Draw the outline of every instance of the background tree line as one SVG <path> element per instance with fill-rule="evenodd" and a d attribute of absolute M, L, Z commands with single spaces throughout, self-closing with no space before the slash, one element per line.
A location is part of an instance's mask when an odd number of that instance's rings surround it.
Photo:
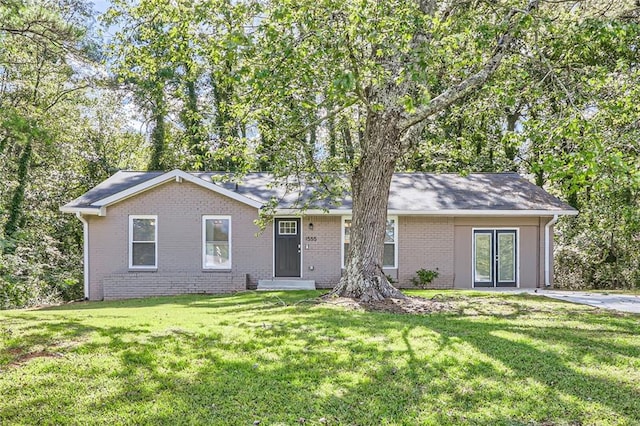
<path fill-rule="evenodd" d="M 102 16 L 81 0 L 0 0 L 0 308 L 82 297 L 81 227 L 76 218 L 61 215 L 57 208 L 120 169 L 267 170 L 278 176 L 305 176 L 313 182 L 337 172 L 353 173 L 367 149 L 367 115 L 379 107 L 370 104 L 372 86 L 390 78 L 388 70 L 401 64 L 393 83 L 408 90 L 394 100 L 406 112 L 418 111 L 435 95 L 479 68 L 505 29 L 502 19 L 523 1 L 441 1 L 452 10 L 428 9 L 432 2 L 385 2 L 377 6 L 328 1 L 259 1 L 115 0 Z M 637 288 L 640 284 L 640 125 L 638 52 L 640 8 L 634 1 L 541 2 L 535 13 L 519 15 L 507 53 L 491 78 L 411 131 L 408 149 L 395 164 L 396 171 L 459 172 L 517 171 L 579 209 L 580 217 L 560 221 L 556 243 L 556 283 L 566 288 Z M 317 186 L 334 188 L 330 180 Z M 116 35 L 100 34 L 101 27 Z"/>

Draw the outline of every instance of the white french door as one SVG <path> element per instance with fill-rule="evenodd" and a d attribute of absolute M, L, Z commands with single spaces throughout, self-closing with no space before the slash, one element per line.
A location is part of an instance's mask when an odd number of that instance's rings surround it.
<path fill-rule="evenodd" d="M 516 287 L 518 280 L 518 234 L 516 229 L 473 229 L 473 283 L 474 287 Z"/>

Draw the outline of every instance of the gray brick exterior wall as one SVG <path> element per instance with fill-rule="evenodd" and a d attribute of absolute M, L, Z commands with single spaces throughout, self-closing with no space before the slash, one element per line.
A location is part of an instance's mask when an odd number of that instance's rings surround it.
<path fill-rule="evenodd" d="M 437 270 L 440 275 L 427 287 L 444 289 L 453 288 L 454 274 L 454 243 L 453 239 L 454 233 L 454 219 L 446 217 L 429 217 L 408 216 L 399 218 L 399 254 L 398 285 L 405 288 L 415 288 L 411 281 L 416 275 L 418 269 Z"/>
<path fill-rule="evenodd" d="M 254 223 L 258 216 L 257 209 L 190 183 L 171 181 L 108 207 L 106 217 L 89 216 L 89 296 L 91 300 L 112 299 L 191 293 L 226 293 L 255 288 L 259 279 L 273 278 L 273 225 L 269 225 L 262 232 Z M 385 271 L 396 280 L 399 287 L 413 288 L 411 280 L 421 268 L 438 270 L 440 276 L 432 283 L 431 288 L 471 288 L 471 251 L 472 231 L 473 227 L 516 227 L 520 233 L 520 287 L 533 287 L 541 285 L 544 279 L 544 225 L 549 218 L 480 218 L 420 216 L 399 216 L 398 221 L 398 268 Z M 301 279 L 314 280 L 318 288 L 332 288 L 341 278 L 341 217 L 334 215 L 314 215 L 302 218 L 301 252 Z M 202 215 L 228 215 L 232 217 L 232 269 L 228 271 L 208 271 L 202 269 Z M 128 269 L 129 215 L 158 215 L 158 270 L 142 272 Z"/>
<path fill-rule="evenodd" d="M 305 279 L 316 280 L 316 288 L 332 288 L 339 280 L 341 276 L 341 216 L 327 216 L 313 216 L 305 217 L 303 221 L 303 233 L 302 237 L 303 255 L 302 274 Z M 309 230 L 309 223 L 313 224 L 313 230 Z"/>
<path fill-rule="evenodd" d="M 268 227 L 263 233 L 253 222 L 258 216 L 258 209 L 213 192 L 192 183 L 172 181 L 129 198 L 107 208 L 106 217 L 89 216 L 90 289 L 89 294 L 91 300 L 137 297 L 149 295 L 188 293 L 227 293 L 247 288 L 247 275 L 249 284 L 255 286 L 258 279 L 272 277 L 272 235 Z M 128 270 L 128 228 L 129 215 L 158 215 L 158 247 L 157 270 L 152 272 Z M 202 219 L 204 215 L 232 215 L 231 227 L 232 241 L 232 271 L 206 271 L 202 269 Z"/>
<path fill-rule="evenodd" d="M 150 272 L 138 272 L 136 273 L 112 274 L 105 276 L 102 282 L 104 291 L 104 300 L 183 294 L 221 294 L 245 290 L 247 286 L 247 276 L 242 274 L 222 273 L 213 273 L 191 274 L 187 273 L 177 274 L 158 274 Z"/>

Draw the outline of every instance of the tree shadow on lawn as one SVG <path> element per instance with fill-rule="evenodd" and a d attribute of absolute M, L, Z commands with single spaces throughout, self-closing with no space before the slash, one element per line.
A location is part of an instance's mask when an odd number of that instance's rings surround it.
<path fill-rule="evenodd" d="M 63 352 L 87 339 L 88 335 L 96 331 L 95 327 L 89 326 L 78 321 L 68 321 L 64 320 L 52 321 L 34 321 L 34 317 L 22 317 L 16 316 L 13 318 L 24 320 L 20 325 L 14 320 L 3 322 L 3 335 L 1 340 L 4 346 L 0 352 L 0 368 L 6 365 L 15 365 L 35 357 L 58 356 Z M 22 328 L 28 329 L 27 333 L 23 332 Z"/>
<path fill-rule="evenodd" d="M 545 385 L 550 394 L 537 396 L 543 399 L 560 398 L 561 394 L 578 399 L 587 404 L 597 403 L 608 407 L 622 419 L 628 420 L 632 423 L 640 422 L 640 388 L 613 377 L 609 379 L 578 371 L 583 364 L 584 357 L 595 355 L 594 350 L 599 354 L 594 357 L 601 364 L 615 365 L 612 361 L 616 356 L 640 357 L 640 347 L 636 346 L 611 345 L 596 339 L 592 332 L 581 332 L 556 328 L 551 336 L 540 330 L 474 322 L 470 323 L 461 319 L 460 327 L 474 327 L 477 333 L 460 333 L 458 327 L 444 326 L 432 328 L 444 336 L 458 337 L 492 359 L 497 360 L 513 371 L 518 378 L 527 377 Z M 499 336 L 506 331 L 532 338 L 545 345 L 559 344 L 566 347 L 567 353 L 560 357 L 556 351 L 540 349 L 524 342 Z M 586 407 L 581 408 L 576 406 L 566 408 L 573 420 L 580 421 Z"/>
<path fill-rule="evenodd" d="M 438 351 L 443 352 L 460 343 L 467 343 L 490 359 L 508 368 L 513 374 L 496 373 L 493 364 L 466 362 L 465 370 L 472 373 L 468 378 L 486 377 L 501 381 L 530 379 L 540 384 L 545 391 L 531 396 L 535 398 L 528 406 L 534 418 L 544 422 L 549 419 L 581 421 L 595 405 L 606 406 L 613 414 L 612 423 L 627 422 L 632 425 L 640 422 L 640 386 L 623 376 L 625 371 L 620 371 L 622 380 L 580 371 L 582 367 L 590 369 L 584 362 L 585 357 L 590 357 L 603 367 L 619 367 L 617 360 L 621 359 L 628 371 L 636 371 L 640 354 L 640 340 L 636 339 L 636 344 L 613 343 L 617 333 L 629 334 L 628 329 L 636 326 L 635 318 L 631 315 L 626 321 L 615 319 L 613 327 L 574 329 L 559 326 L 539 325 L 524 326 L 515 321 L 495 321 L 494 317 L 486 321 L 454 315 L 426 316 L 399 316 L 384 314 L 371 314 L 385 316 L 384 320 L 376 320 L 372 326 L 348 320 L 338 327 L 361 327 L 364 335 L 405 327 L 413 330 L 422 328 L 439 334 L 440 342 Z M 485 401 L 469 398 L 464 393 L 457 396 L 471 404 L 464 409 L 473 412 L 484 406 Z M 601 317 L 592 315 L 579 315 L 575 320 L 601 325 L 606 323 Z M 552 400 L 566 414 L 558 418 L 558 414 L 545 409 L 543 405 Z M 405 330 L 403 336 L 409 357 L 414 361 L 415 357 Z M 554 345 L 564 346 L 558 352 L 544 347 Z M 521 337 L 535 340 L 531 343 L 521 341 Z M 427 358 L 422 357 L 422 362 L 429 362 Z M 592 371 L 599 373 L 597 365 Z M 340 321 L 338 316 L 330 321 Z"/>
<path fill-rule="evenodd" d="M 248 290 L 231 294 L 195 294 L 175 296 L 165 296 L 105 301 L 84 301 L 55 306 L 48 306 L 31 310 L 30 312 L 80 311 L 114 309 L 156 308 L 165 305 L 180 305 L 186 307 L 211 308 L 230 308 L 237 309 L 241 307 L 249 307 L 254 310 L 257 304 L 275 304 L 285 306 L 299 302 L 306 297 L 309 301 L 317 298 L 327 291 L 322 290 L 289 292 L 285 291 L 277 292 L 260 292 Z"/>
<path fill-rule="evenodd" d="M 526 311 L 521 309 L 519 316 L 499 317 L 446 314 L 427 316 L 357 312 L 321 306 L 270 306 L 254 322 L 237 325 L 243 335 L 231 339 L 221 331 L 202 332 L 169 328 L 161 333 L 150 333 L 145 328 L 111 327 L 91 327 L 69 321 L 51 325 L 53 335 L 68 327 L 69 339 L 95 332 L 105 339 L 80 344 L 77 354 L 110 354 L 114 364 L 106 371 L 99 366 L 69 371 L 64 384 L 57 381 L 39 381 L 31 399 L 10 401 L 5 404 L 5 421 L 34 420 L 23 415 L 36 409 L 43 420 L 67 423 L 83 421 L 165 424 L 188 423 L 249 424 L 258 419 L 264 424 L 279 422 L 294 424 L 304 418 L 309 424 L 323 417 L 330 423 L 376 424 L 383 423 L 482 424 L 589 423 L 589 411 L 596 408 L 617 416 L 611 423 L 640 423 L 639 388 L 612 378 L 597 377 L 578 371 L 569 364 L 581 365 L 582 358 L 597 350 L 599 362 L 605 362 L 606 354 L 640 358 L 639 346 L 610 344 L 601 339 L 636 321 L 617 318 L 613 327 L 602 317 L 577 313 L 575 319 L 598 328 L 568 329 L 561 326 L 525 324 Z M 70 397 L 78 385 L 84 393 L 96 393 L 89 401 Z M 64 369 L 65 359 L 48 360 L 49 369 Z M 6 395 L 24 392 L 23 383 L 10 384 Z M 562 356 L 543 345 L 563 345 L 567 350 Z M 109 391 L 100 391 L 102 381 L 112 384 Z M 535 340 L 536 346 L 519 340 L 518 336 Z M 282 320 L 283 308 L 291 315 Z M 46 340 L 47 332 L 33 341 Z M 54 399 L 61 394 L 65 396 L 61 402 Z M 41 397 L 51 394 L 53 402 Z M 215 297 L 210 308 L 217 309 Z M 268 313 L 279 315 L 274 321 Z"/>
<path fill-rule="evenodd" d="M 400 372 L 393 365 L 393 352 L 379 351 L 376 344 L 353 341 L 346 342 L 347 354 L 338 359 L 326 344 L 312 348 L 323 339 L 304 340 L 308 333 L 295 334 L 292 329 L 291 338 L 300 339 L 306 346 L 305 350 L 279 353 L 276 361 L 266 351 L 255 357 L 242 343 L 231 344 L 226 350 L 244 354 L 246 359 L 227 359 L 216 344 L 221 338 L 199 335 L 175 335 L 155 336 L 145 343 L 133 342 L 126 348 L 116 353 L 120 366 L 108 375 L 118 382 L 116 391 L 96 399 L 80 410 L 104 419 L 123 415 L 124 422 L 158 424 L 193 423 L 206 422 L 230 424 L 250 424 L 254 421 L 296 423 L 302 418 L 317 421 L 322 417 L 332 422 L 348 421 L 360 424 L 374 424 L 385 418 L 391 421 L 403 418 L 411 405 L 413 411 L 419 410 L 421 390 L 414 381 L 425 374 L 417 359 L 411 361 L 406 372 Z M 64 413 L 66 408 L 39 397 L 27 402 L 11 404 L 5 411 L 8 420 L 35 408 L 49 420 L 77 419 L 72 412 Z M 270 329 L 264 329 L 256 334 L 264 347 L 277 344 L 279 336 Z M 361 362 L 371 362 L 372 357 L 378 368 L 358 374 L 358 380 L 354 381 L 353 371 L 358 370 Z M 184 360 L 167 361 L 181 356 L 180 345 L 194 350 L 187 365 Z M 61 391 L 55 382 L 41 383 L 43 393 L 55 393 Z M 119 347 L 119 343 L 107 344 L 110 350 Z M 120 342 L 119 330 L 113 337 Z M 435 365 L 434 372 L 444 369 Z M 194 363 L 198 365 L 196 369 L 190 368 Z"/>

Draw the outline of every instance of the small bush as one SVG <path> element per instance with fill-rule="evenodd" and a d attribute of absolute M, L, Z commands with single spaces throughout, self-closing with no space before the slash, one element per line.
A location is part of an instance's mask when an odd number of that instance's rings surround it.
<path fill-rule="evenodd" d="M 437 270 L 427 270 L 423 268 L 415 272 L 417 277 L 412 278 L 411 281 L 413 285 L 424 289 L 435 279 L 439 276 L 439 272 Z"/>

